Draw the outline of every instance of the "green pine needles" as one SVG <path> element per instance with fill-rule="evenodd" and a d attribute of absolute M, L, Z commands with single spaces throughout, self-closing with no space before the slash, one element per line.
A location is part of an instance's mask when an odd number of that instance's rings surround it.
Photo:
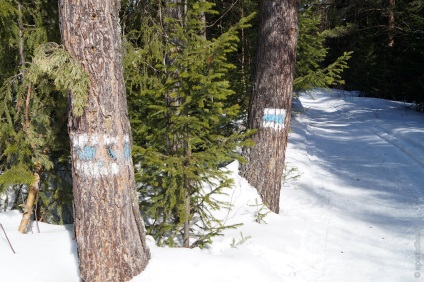
<path fill-rule="evenodd" d="M 309 6 L 305 5 L 301 10 L 299 14 L 299 34 L 297 50 L 296 75 L 294 82 L 294 91 L 298 92 L 315 88 L 323 88 L 336 85 L 343 85 L 344 81 L 341 77 L 342 71 L 348 67 L 347 61 L 352 57 L 352 52 L 345 52 L 333 62 L 323 67 L 322 65 L 326 58 L 328 51 L 324 44 L 326 37 L 331 34 L 328 30 L 320 32 L 321 15 L 315 10 L 313 5 Z"/>
<path fill-rule="evenodd" d="M 79 61 L 73 59 L 63 46 L 51 42 L 38 46 L 34 53 L 33 62 L 29 68 L 27 76 L 30 82 L 34 84 L 37 84 L 46 79 L 52 81 L 55 89 L 67 95 L 68 91 L 71 91 L 73 96 L 73 103 L 71 107 L 73 114 L 77 117 L 81 116 L 88 100 L 89 82 L 89 77 L 88 73 L 84 71 Z"/>
<path fill-rule="evenodd" d="M 0 90 L 0 118 L 1 122 L 0 133 L 0 138 L 3 142 L 0 146 L 1 157 L 6 160 L 0 169 L 6 172 L 0 176 L 0 186 L 4 187 L 13 184 L 28 184 L 33 180 L 32 171 L 50 170 L 53 166 L 49 153 L 56 137 L 51 118 L 51 111 L 58 112 L 63 105 L 57 105 L 58 99 L 52 99 L 51 94 L 61 92 L 66 94 L 69 89 L 78 97 L 72 107 L 76 116 L 81 115 L 87 100 L 88 94 L 89 78 L 77 61 L 71 58 L 69 54 L 59 45 L 55 43 L 40 44 L 35 50 L 32 62 L 28 67 L 22 67 L 19 74 L 6 80 Z"/>
<path fill-rule="evenodd" d="M 191 1 L 180 17 L 157 18 L 153 16 L 145 16 L 140 37 L 134 37 L 134 33 L 129 33 L 125 61 L 127 85 L 132 126 L 135 144 L 133 155 L 137 169 L 136 173 L 141 199 L 141 210 L 145 212 L 145 219 L 148 231 L 161 244 L 174 245 L 178 243 L 187 247 L 190 237 L 195 240 L 189 244 L 190 247 L 203 246 L 211 241 L 214 236 L 220 235 L 225 228 L 232 228 L 213 216 L 213 210 L 230 208 L 229 204 L 218 200 L 216 196 L 223 193 L 232 184 L 222 166 L 236 159 L 240 159 L 236 148 L 249 144 L 245 140 L 247 136 L 233 119 L 237 116 L 239 109 L 237 104 L 229 105 L 226 99 L 235 94 L 225 76 L 234 65 L 227 61 L 227 55 L 236 50 L 238 38 L 237 33 L 241 27 L 246 27 L 249 18 L 245 18 L 217 38 L 207 39 L 205 35 L 206 24 L 202 19 L 203 14 L 214 13 L 211 3 L 206 1 Z M 156 6 L 155 8 L 164 14 L 182 7 L 176 6 Z"/>
<path fill-rule="evenodd" d="M 71 185 L 69 159 L 69 142 L 66 127 L 69 109 L 68 102 L 68 90 L 73 91 L 79 99 L 71 107 L 75 115 L 81 115 L 87 100 L 89 80 L 82 68 L 61 46 L 55 43 L 45 43 L 49 40 L 60 40 L 57 22 L 53 18 L 57 13 L 54 2 L 49 0 L 21 1 L 0 0 L 0 141 L 0 191 L 5 193 L 4 201 L 0 201 L 6 211 L 9 207 L 15 210 L 24 198 L 30 184 L 34 182 L 34 172 L 41 177 L 40 190 L 41 201 L 38 202 L 38 211 L 41 218 L 46 221 L 61 222 L 72 222 L 71 203 Z"/>

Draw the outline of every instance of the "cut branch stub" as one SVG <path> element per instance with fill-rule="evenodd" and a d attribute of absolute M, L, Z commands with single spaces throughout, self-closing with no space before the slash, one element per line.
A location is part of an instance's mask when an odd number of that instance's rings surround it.
<path fill-rule="evenodd" d="M 22 205 L 24 212 L 19 226 L 18 231 L 24 234 L 26 234 L 30 221 L 33 212 L 35 199 L 37 194 L 39 190 L 40 177 L 38 173 L 34 173 L 34 181 L 30 186 L 30 187 L 26 203 Z"/>

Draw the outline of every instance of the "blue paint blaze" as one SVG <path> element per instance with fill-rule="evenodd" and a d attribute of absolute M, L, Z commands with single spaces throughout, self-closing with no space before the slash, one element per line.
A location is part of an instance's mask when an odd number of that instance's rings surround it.
<path fill-rule="evenodd" d="M 108 150 L 109 157 L 114 160 L 118 159 L 116 157 L 116 152 L 111 148 L 106 149 Z"/>
<path fill-rule="evenodd" d="M 85 161 L 95 160 L 94 159 L 96 158 L 96 147 L 94 146 L 86 146 L 83 148 L 76 148 L 76 152 L 78 159 Z"/>
<path fill-rule="evenodd" d="M 84 156 L 82 150 L 79 148 L 74 149 L 76 150 L 76 154 L 78 158 L 78 159 L 83 160 Z"/>
<path fill-rule="evenodd" d="M 96 147 L 92 146 L 85 146 L 83 149 L 85 159 L 87 160 L 91 160 L 95 159 L 96 155 Z"/>
<path fill-rule="evenodd" d="M 285 115 L 279 114 L 265 114 L 263 117 L 264 121 L 267 122 L 275 122 L 275 123 L 283 125 L 284 123 Z"/>
<path fill-rule="evenodd" d="M 124 155 L 126 160 L 130 160 L 131 156 L 131 148 L 129 143 L 125 143 L 124 146 Z"/>

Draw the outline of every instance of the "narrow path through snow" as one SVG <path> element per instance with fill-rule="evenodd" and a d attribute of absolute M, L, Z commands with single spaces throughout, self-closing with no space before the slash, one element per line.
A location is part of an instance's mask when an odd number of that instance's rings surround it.
<path fill-rule="evenodd" d="M 416 276 L 424 276 L 424 271 L 416 268 L 415 244 L 421 237 L 424 219 L 422 209 L 424 202 L 424 116 L 405 109 L 403 104 L 384 100 L 356 97 L 347 93 L 329 92 L 315 91 L 311 96 L 303 95 L 297 103 L 302 113 L 292 122 L 293 133 L 288 153 L 288 161 L 299 164 L 309 175 L 298 181 L 299 190 L 284 189 L 281 207 L 287 214 L 300 216 L 306 221 L 313 221 L 316 229 L 310 229 L 304 240 L 309 242 L 310 255 L 316 258 L 315 265 L 321 269 L 307 276 L 307 281 L 417 281 Z M 292 206 L 285 206 L 285 201 L 289 202 L 292 197 L 303 198 L 304 208 L 300 211 L 297 203 Z M 296 154 L 304 141 L 308 158 L 306 163 Z"/>

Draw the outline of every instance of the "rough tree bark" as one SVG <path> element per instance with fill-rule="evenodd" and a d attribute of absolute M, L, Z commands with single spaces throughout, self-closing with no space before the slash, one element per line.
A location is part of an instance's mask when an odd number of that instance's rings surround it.
<path fill-rule="evenodd" d="M 321 16 L 320 31 L 322 32 L 327 29 L 328 29 L 328 13 L 327 11 L 328 7 L 332 4 L 331 2 L 333 1 L 329 0 L 323 0 L 321 1 L 320 2 L 320 8 Z"/>
<path fill-rule="evenodd" d="M 165 3 L 165 18 L 172 18 L 178 21 L 182 26 L 186 26 L 186 20 L 188 5 L 187 0 L 167 0 Z M 184 199 L 184 207 L 185 215 L 183 227 L 183 247 L 188 248 L 190 247 L 190 228 L 191 218 L 190 213 L 191 209 L 190 188 L 189 180 L 184 175 L 184 185 L 183 187 L 185 196 Z M 167 146 L 168 153 L 175 152 L 183 146 L 185 158 L 189 159 L 191 152 L 188 143 L 188 132 L 186 132 L 179 138 L 175 138 L 171 141 L 168 135 L 167 140 L 167 144 L 172 144 L 172 146 Z M 178 106 L 185 101 L 180 98 L 171 98 L 170 91 L 166 95 L 166 101 L 168 106 Z M 165 55 L 167 64 L 170 66 L 175 62 L 171 59 L 172 51 Z M 172 31 L 170 26 L 166 24 L 165 30 L 169 35 Z M 168 73 L 169 76 L 179 77 L 178 70 L 173 73 Z M 185 168 L 190 164 L 186 161 L 184 165 Z M 178 38 L 174 38 L 173 40 L 178 40 Z M 170 121 L 171 124 L 171 117 L 169 117 Z M 185 112 L 184 115 L 188 115 Z"/>
<path fill-rule="evenodd" d="M 395 41 L 394 42 L 395 30 L 395 19 L 394 10 L 396 5 L 396 1 L 394 0 L 389 0 L 388 19 L 389 17 L 388 25 L 388 29 L 389 41 L 388 46 L 390 47 L 394 47 Z"/>
<path fill-rule="evenodd" d="M 120 0 L 60 0 L 59 6 L 62 40 L 65 47 L 73 57 L 78 59 L 90 76 L 90 87 L 87 105 L 81 117 L 75 117 L 71 108 L 68 127 L 71 143 L 71 149 L 75 214 L 75 230 L 77 242 L 81 278 L 85 281 L 127 281 L 142 271 L 146 266 L 150 257 L 150 253 L 145 241 L 145 230 L 138 206 L 131 153 L 131 140 L 122 65 L 120 31 L 118 16 Z M 73 99 L 72 92 L 69 99 Z"/>
<path fill-rule="evenodd" d="M 249 128 L 258 130 L 253 139 L 257 144 L 243 153 L 249 162 L 241 166 L 241 173 L 249 182 L 252 186 L 256 187 L 264 202 L 272 211 L 279 213 L 279 204 L 280 192 L 285 160 L 285 152 L 287 144 L 291 110 L 292 94 L 298 33 L 298 18 L 299 0 L 262 0 L 260 4 L 260 15 L 259 44 L 258 48 L 253 93 L 250 101 L 248 122 Z"/>

